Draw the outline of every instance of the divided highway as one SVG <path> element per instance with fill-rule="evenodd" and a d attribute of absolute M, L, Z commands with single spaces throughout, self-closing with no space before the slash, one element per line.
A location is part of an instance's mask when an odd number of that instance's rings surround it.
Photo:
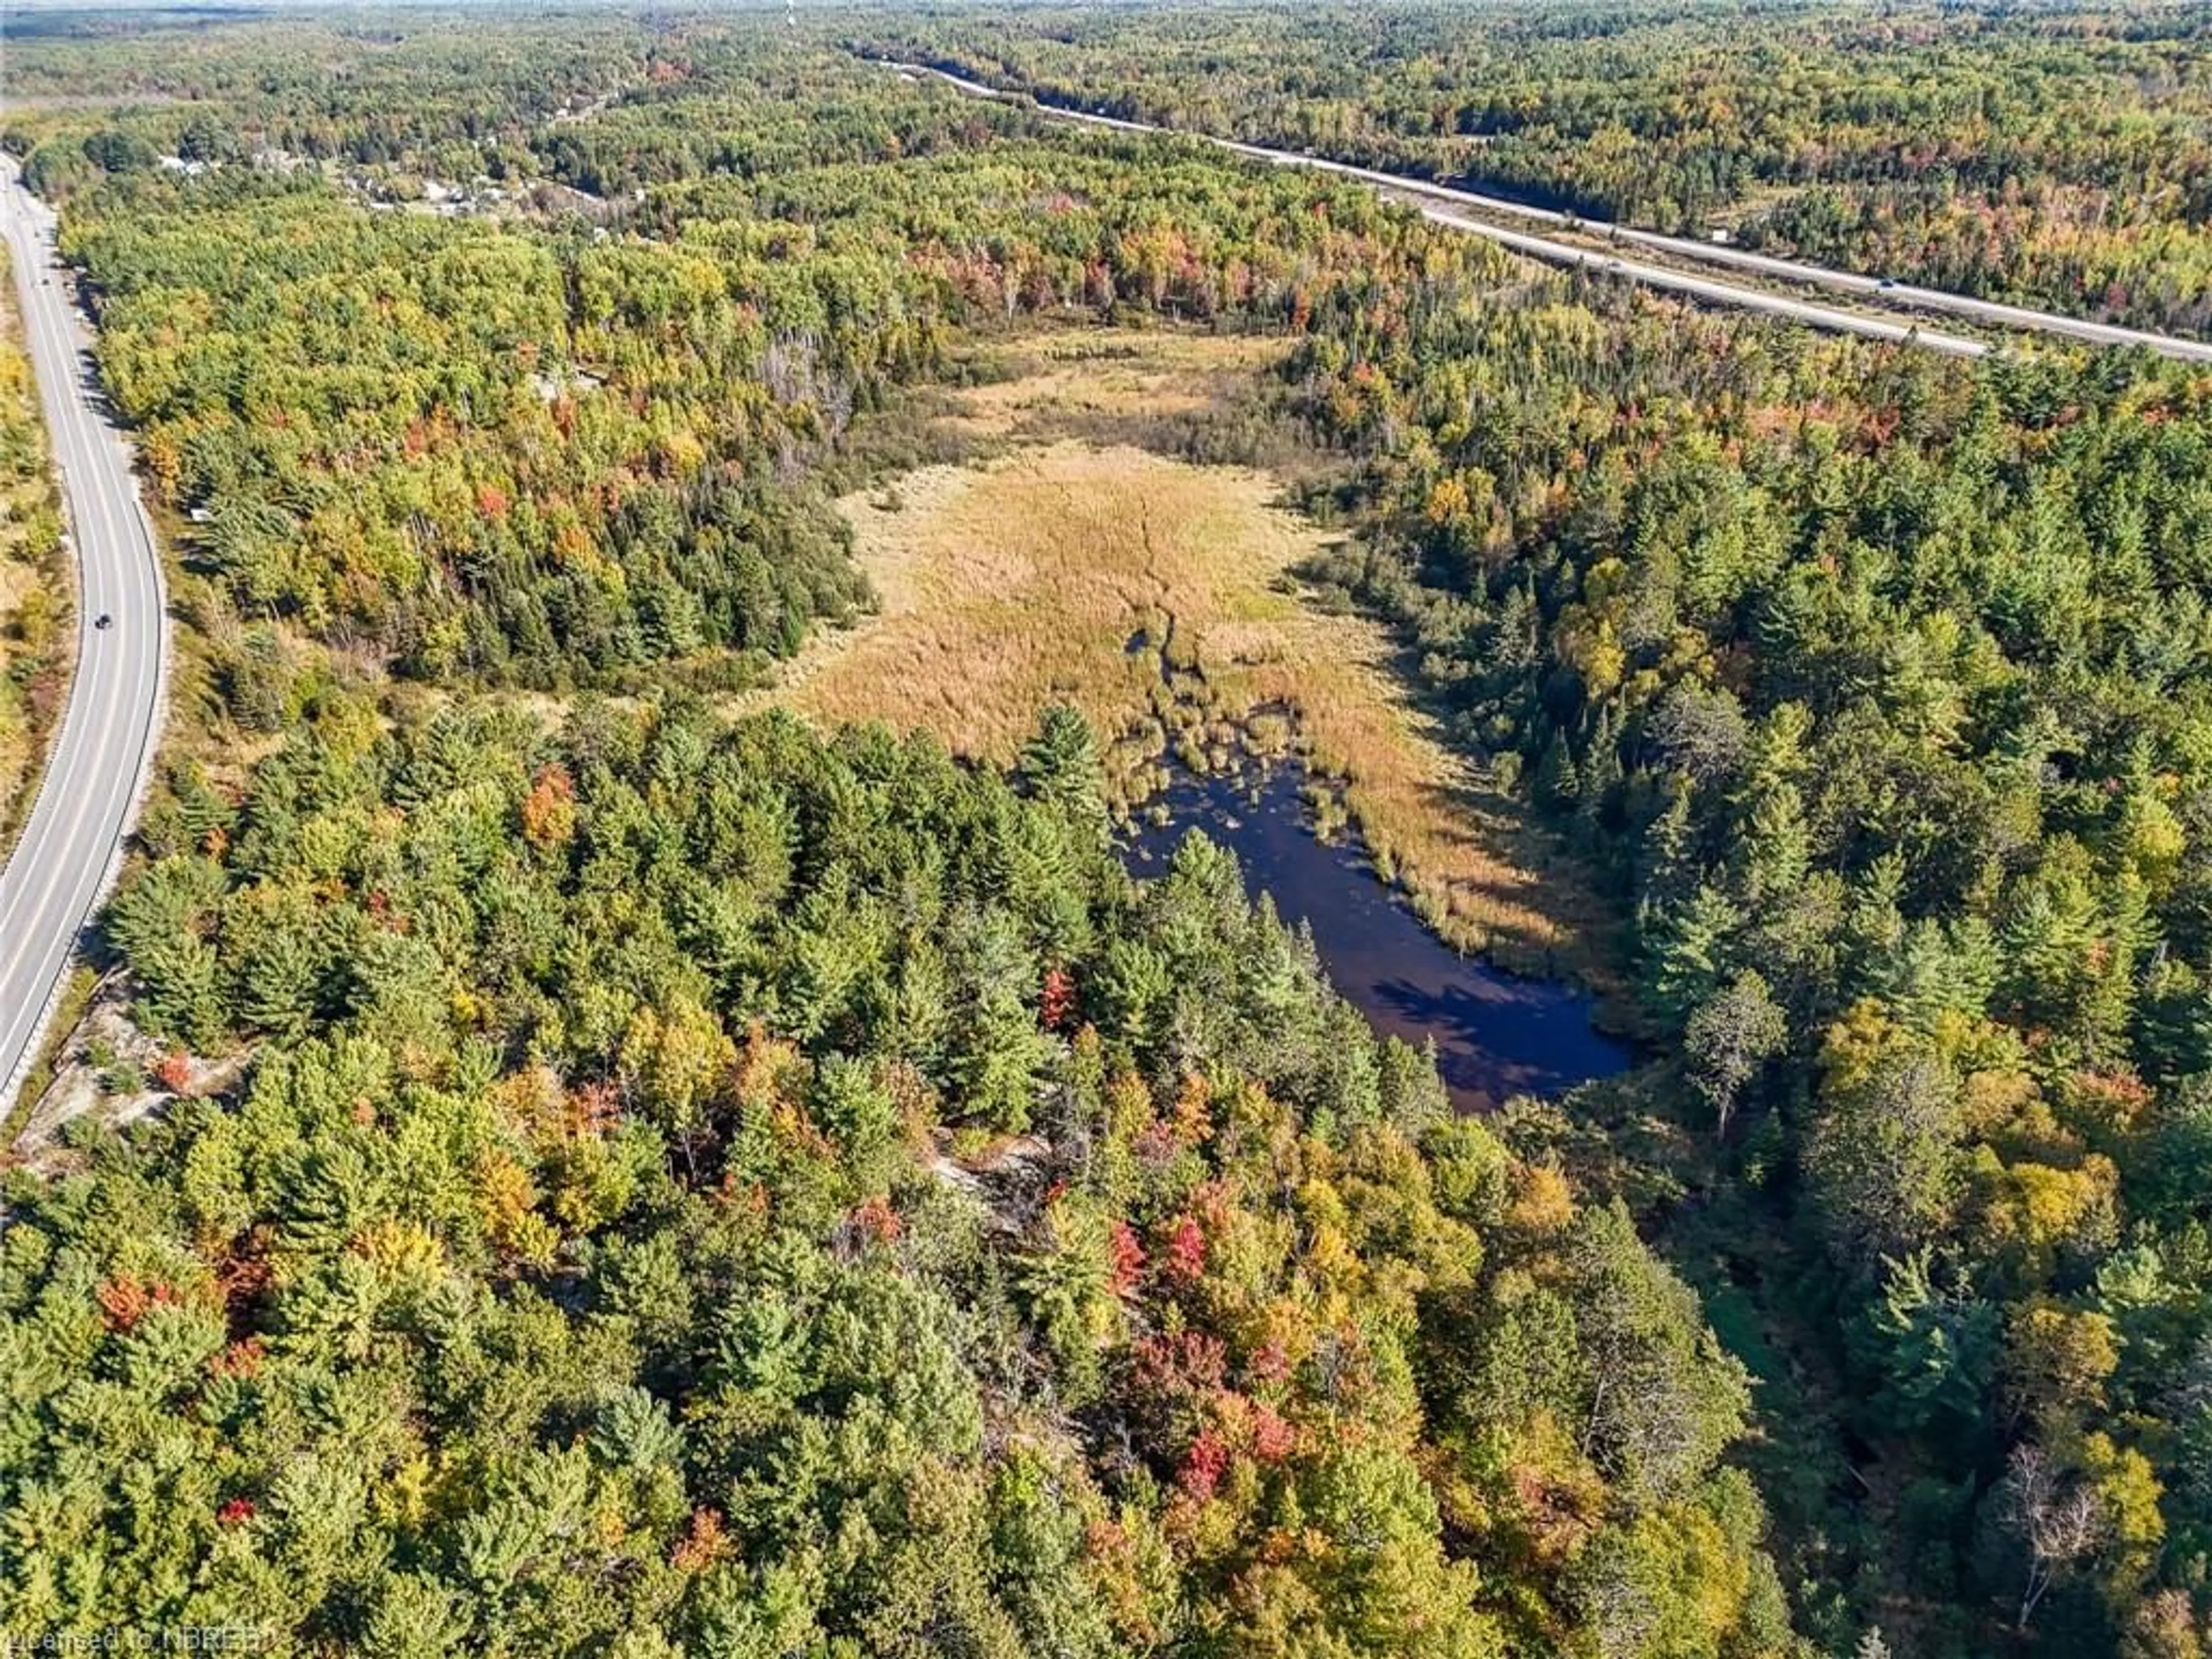
<path fill-rule="evenodd" d="M 1991 349 L 1982 340 L 1805 301 L 1777 293 L 1599 252 L 1492 223 L 1499 216 L 1592 236 L 1674 258 L 1718 265 L 1770 279 L 1843 292 L 1887 309 L 1936 313 L 1998 330 L 2039 332 L 2102 345 L 2142 347 L 2175 360 L 2212 363 L 2212 343 L 2115 326 L 1634 228 L 1577 220 L 1565 214 L 1328 159 L 1049 105 L 925 64 L 888 64 L 903 74 L 932 76 L 971 96 L 1030 103 L 1048 117 L 1121 131 L 1190 137 L 1271 165 L 1303 167 L 1351 178 L 1407 199 L 1433 222 L 1488 238 L 1525 255 L 1568 268 L 1585 268 L 1707 303 L 1779 317 L 1825 331 L 1880 340 L 1906 342 L 1948 355 L 1978 357 Z"/>
<path fill-rule="evenodd" d="M 0 874 L 0 1111 L 10 1103 L 35 1051 L 85 930 L 115 873 L 149 769 L 161 720 L 167 658 L 166 589 L 153 536 L 135 484 L 130 448 L 101 412 L 104 402 L 91 364 L 89 332 L 71 306 L 67 279 L 53 261 L 54 214 L 23 187 L 14 160 L 0 156 L 0 215 L 52 453 L 59 468 L 77 574 L 77 663 L 69 702 L 33 808 Z"/>

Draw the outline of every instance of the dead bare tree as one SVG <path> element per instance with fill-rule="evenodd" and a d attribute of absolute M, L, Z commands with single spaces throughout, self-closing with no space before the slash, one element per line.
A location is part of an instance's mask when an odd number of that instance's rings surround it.
<path fill-rule="evenodd" d="M 2023 1543 L 2027 1553 L 2027 1573 L 2016 1618 L 2016 1628 L 2024 1634 L 2039 1602 L 2057 1579 L 2075 1564 L 2094 1554 L 2103 1543 L 2109 1526 L 2103 1505 L 2091 1485 L 2060 1468 L 2042 1447 L 2025 1443 L 2014 1450 L 2002 1487 L 2001 1516 L 2005 1525 Z"/>

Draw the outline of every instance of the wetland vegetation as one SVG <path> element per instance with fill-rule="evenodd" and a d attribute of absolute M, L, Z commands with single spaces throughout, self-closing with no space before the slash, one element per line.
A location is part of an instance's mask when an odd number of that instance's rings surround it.
<path fill-rule="evenodd" d="M 1316 815 L 1323 833 L 1348 820 L 1366 841 L 1374 866 L 1453 945 L 1527 969 L 1620 984 L 1612 930 L 1558 840 L 1443 741 L 1432 714 L 1409 694 L 1400 646 L 1376 622 L 1317 592 L 1310 574 L 1351 529 L 1319 521 L 1333 468 L 1297 438 L 1279 382 L 1288 341 L 1162 329 L 1099 334 L 1060 331 L 1014 343 L 981 384 L 956 392 L 940 420 L 943 446 L 974 445 L 980 455 L 891 477 L 841 501 L 877 607 L 853 626 L 822 634 L 777 676 L 772 697 L 825 722 L 873 719 L 931 730 L 959 753 L 1011 763 L 1054 700 L 1079 707 L 1102 735 L 1109 804 L 1129 813 L 1167 785 L 1170 768 L 1215 772 L 1245 757 L 1298 757 L 1321 782 Z"/>

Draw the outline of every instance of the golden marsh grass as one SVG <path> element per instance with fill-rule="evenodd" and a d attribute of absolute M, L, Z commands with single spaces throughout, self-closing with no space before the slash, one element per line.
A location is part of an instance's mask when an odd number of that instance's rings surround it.
<path fill-rule="evenodd" d="M 1061 437 L 1071 404 L 1107 417 L 1215 396 L 1223 373 L 1249 374 L 1259 344 L 1146 335 L 1145 354 L 1102 363 L 1046 360 L 1036 374 L 962 392 L 953 417 L 1013 441 L 987 463 L 926 467 L 840 502 L 881 603 L 878 615 L 811 642 L 769 694 L 823 725 L 866 720 L 933 731 L 957 751 L 1004 763 L 1015 757 L 1045 703 L 1060 698 L 1080 707 L 1109 744 L 1109 781 L 1119 800 L 1135 801 L 1157 784 L 1164 752 L 1204 764 L 1241 745 L 1269 751 L 1296 743 L 1316 775 L 1332 780 L 1379 864 L 1447 939 L 1529 970 L 1570 971 L 1610 989 L 1614 943 L 1602 912 L 1547 835 L 1455 756 L 1406 690 L 1385 631 L 1364 618 L 1323 611 L 1300 588 L 1294 572 L 1328 534 L 1279 503 L 1281 481 L 1251 469 L 1194 465 L 1129 446 Z"/>

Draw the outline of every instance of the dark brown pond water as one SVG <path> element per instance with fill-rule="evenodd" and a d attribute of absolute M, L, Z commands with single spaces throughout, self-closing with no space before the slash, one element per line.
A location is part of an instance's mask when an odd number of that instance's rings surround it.
<path fill-rule="evenodd" d="M 1378 1028 L 1418 1045 L 1433 1038 L 1442 1079 L 1462 1111 L 1489 1111 L 1516 1094 L 1555 1095 L 1583 1081 L 1626 1070 L 1634 1058 L 1627 1046 L 1594 1029 L 1591 998 L 1570 984 L 1515 976 L 1455 952 L 1437 938 L 1376 876 L 1356 843 L 1325 844 L 1310 831 L 1296 770 L 1277 767 L 1255 786 L 1252 778 L 1179 776 L 1163 798 L 1170 815 L 1165 826 L 1146 825 L 1132 836 L 1124 857 L 1133 874 L 1158 873 L 1186 833 L 1197 829 L 1237 855 L 1249 890 L 1270 892 L 1285 921 L 1308 923 L 1322 960 L 1338 989 Z"/>

